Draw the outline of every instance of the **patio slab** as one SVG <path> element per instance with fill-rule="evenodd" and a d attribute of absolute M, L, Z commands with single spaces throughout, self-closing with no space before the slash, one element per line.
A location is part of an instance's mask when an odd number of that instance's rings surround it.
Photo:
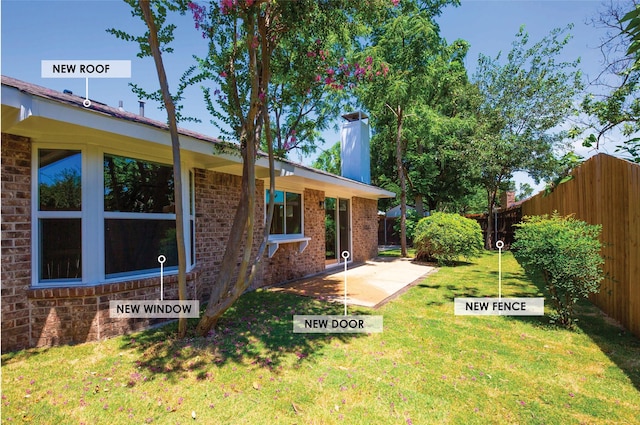
<path fill-rule="evenodd" d="M 415 263 L 410 259 L 402 258 L 378 257 L 365 263 L 349 267 L 347 271 L 347 304 L 377 308 L 404 291 L 437 269 L 428 265 Z M 344 302 L 344 266 L 339 266 L 324 274 L 303 279 L 271 288 L 274 291 L 284 291 L 300 295 L 325 299 L 338 302 Z"/>

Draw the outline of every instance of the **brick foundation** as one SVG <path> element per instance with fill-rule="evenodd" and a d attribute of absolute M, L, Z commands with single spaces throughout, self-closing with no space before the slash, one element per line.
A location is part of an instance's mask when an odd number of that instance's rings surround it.
<path fill-rule="evenodd" d="M 146 328 L 163 321 L 156 319 L 110 319 L 109 314 L 109 300 L 152 300 L 160 298 L 160 289 L 157 278 L 147 278 L 93 286 L 54 288 L 33 288 L 26 290 L 29 301 L 28 310 L 31 326 L 31 337 L 29 345 L 39 347 L 99 340 Z M 178 299 L 177 275 L 164 277 L 164 299 Z M 194 294 L 197 273 L 189 273 L 187 277 L 187 294 Z"/>

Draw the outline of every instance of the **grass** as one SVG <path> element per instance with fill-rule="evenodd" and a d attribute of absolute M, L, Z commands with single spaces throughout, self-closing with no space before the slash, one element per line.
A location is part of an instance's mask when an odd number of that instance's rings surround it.
<path fill-rule="evenodd" d="M 460 296 L 497 296 L 497 254 L 486 254 L 475 262 L 443 268 L 378 311 L 350 309 L 351 314 L 383 314 L 384 333 L 368 335 L 304 335 L 292 333 L 292 314 L 340 314 L 340 307 L 288 294 L 259 291 L 246 294 L 222 319 L 216 336 L 178 341 L 173 338 L 176 325 L 97 343 L 16 352 L 2 355 L 2 423 L 111 424 L 149 423 L 260 424 L 606 424 L 640 424 L 640 341 L 608 321 L 598 310 L 587 303 L 580 306 L 579 329 L 572 331 L 556 328 L 541 317 L 453 316 L 453 298 Z M 539 296 L 542 290 L 525 276 L 508 252 L 503 257 L 503 296 Z"/>
<path fill-rule="evenodd" d="M 379 256 L 384 257 L 399 257 L 401 254 L 401 249 L 399 248 L 392 248 L 379 252 Z M 408 255 L 411 257 L 415 257 L 415 248 L 407 248 Z"/>

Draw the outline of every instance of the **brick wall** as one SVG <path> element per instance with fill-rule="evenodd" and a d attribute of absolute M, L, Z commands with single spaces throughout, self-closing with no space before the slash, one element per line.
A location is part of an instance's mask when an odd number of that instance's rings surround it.
<path fill-rule="evenodd" d="M 163 320 L 155 319 L 113 319 L 109 317 L 109 300 L 152 300 L 160 298 L 159 278 L 147 278 L 92 286 L 55 288 L 32 288 L 27 290 L 29 301 L 28 310 L 31 320 L 31 336 L 29 346 L 39 347 L 99 340 L 146 328 Z M 164 277 L 164 299 L 178 299 L 177 275 Z M 187 278 L 188 294 L 194 294 L 197 273 L 188 273 Z"/>
<path fill-rule="evenodd" d="M 378 231 L 377 226 L 378 220 L 377 215 L 378 209 L 376 200 L 352 197 L 352 232 L 353 258 L 354 262 L 362 262 L 377 256 L 378 238 Z"/>
<path fill-rule="evenodd" d="M 312 274 L 324 271 L 325 267 L 325 211 L 319 204 L 325 197 L 324 192 L 305 188 L 304 195 L 304 236 L 312 238 L 303 253 L 299 253 L 299 243 L 291 243 L 281 244 L 272 258 L 265 258 L 266 264 L 264 283 L 268 285 L 294 280 Z"/>
<path fill-rule="evenodd" d="M 207 301 L 215 278 L 219 272 L 237 206 L 240 199 L 241 177 L 237 176 L 200 169 L 195 169 L 196 211 L 196 268 L 200 273 L 197 285 L 198 297 L 203 301 Z M 253 254 L 256 254 L 263 237 L 264 225 L 264 182 L 257 180 L 256 197 L 257 206 L 254 217 L 255 222 Z M 252 287 L 258 287 L 263 285 L 262 272 L 260 269 Z"/>
<path fill-rule="evenodd" d="M 29 139 L 2 133 L 1 138 L 1 256 L 2 334 L 2 350 L 22 348 L 29 346 L 29 314 L 27 293 L 31 280 L 31 144 Z"/>

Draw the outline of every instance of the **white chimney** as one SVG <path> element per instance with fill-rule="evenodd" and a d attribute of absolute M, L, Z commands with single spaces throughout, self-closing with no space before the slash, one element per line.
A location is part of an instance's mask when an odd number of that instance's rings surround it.
<path fill-rule="evenodd" d="M 341 134 L 341 176 L 364 183 L 371 184 L 370 160 L 370 153 L 368 116 L 359 111 L 341 116 L 347 121 L 342 125 Z"/>

